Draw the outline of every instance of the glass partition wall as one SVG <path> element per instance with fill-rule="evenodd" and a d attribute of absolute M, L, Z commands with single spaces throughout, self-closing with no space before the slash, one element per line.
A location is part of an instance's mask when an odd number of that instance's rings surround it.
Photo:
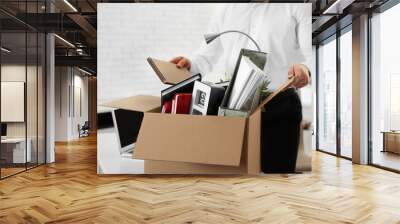
<path fill-rule="evenodd" d="M 400 48 L 400 34 L 397 27 L 400 20 L 400 3 L 382 12 L 374 14 L 371 19 L 371 54 L 370 101 L 370 138 L 371 144 L 369 162 L 374 165 L 388 169 L 400 171 L 400 76 L 399 56 Z"/>
<path fill-rule="evenodd" d="M 318 116 L 318 132 L 317 137 L 318 145 L 318 149 L 329 153 L 336 154 L 337 143 L 336 132 L 337 134 L 336 123 L 336 81 L 337 77 L 336 70 L 336 36 L 334 36 L 319 45 L 318 50 L 318 95 L 317 94 L 318 102 L 318 106 L 317 110 Z"/>
<path fill-rule="evenodd" d="M 317 149 L 324 152 L 346 158 L 351 160 L 352 154 L 352 87 L 352 27 L 350 25 L 318 44 L 317 49 L 317 62 L 318 66 L 317 73 L 317 136 Z"/>
<path fill-rule="evenodd" d="M 339 56 L 340 80 L 339 82 L 340 86 L 340 105 L 339 109 L 340 113 L 340 153 L 342 157 L 352 158 L 352 38 L 351 25 L 341 31 L 340 42 Z"/>
<path fill-rule="evenodd" d="M 0 151 L 0 178 L 2 179 L 15 174 L 45 163 L 45 71 L 45 34 L 38 31 L 26 24 L 13 18 L 12 16 L 0 10 L 0 44 L 1 48 L 0 65 L 1 96 L 0 101 L 1 138 Z M 20 1 L 17 6 L 25 12 L 34 12 L 39 9 L 39 1 L 30 2 Z"/>

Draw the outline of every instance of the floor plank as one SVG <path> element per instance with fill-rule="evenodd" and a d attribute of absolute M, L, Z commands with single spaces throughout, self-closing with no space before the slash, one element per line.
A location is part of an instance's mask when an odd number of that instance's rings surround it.
<path fill-rule="evenodd" d="M 268 175 L 260 177 L 242 176 L 175 176 L 171 175 L 153 176 L 148 175 L 138 176 L 121 175 L 111 176 L 97 176 L 96 171 L 96 138 L 92 136 L 78 141 L 67 143 L 56 143 L 56 163 L 37 168 L 0 181 L 0 223 L 400 223 L 400 175 L 368 166 L 353 165 L 350 161 L 317 152 L 313 156 L 313 172 L 293 175 Z"/>

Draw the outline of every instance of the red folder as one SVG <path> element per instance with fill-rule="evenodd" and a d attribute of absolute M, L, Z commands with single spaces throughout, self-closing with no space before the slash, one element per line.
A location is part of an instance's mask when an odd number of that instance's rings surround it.
<path fill-rule="evenodd" d="M 192 95 L 191 93 L 179 93 L 181 94 L 176 94 L 174 97 L 172 105 L 172 114 L 189 114 L 190 110 Z"/>
<path fill-rule="evenodd" d="M 172 106 L 172 102 L 171 101 L 167 101 L 165 102 L 164 103 L 164 104 L 162 108 L 162 113 L 171 113 Z"/>

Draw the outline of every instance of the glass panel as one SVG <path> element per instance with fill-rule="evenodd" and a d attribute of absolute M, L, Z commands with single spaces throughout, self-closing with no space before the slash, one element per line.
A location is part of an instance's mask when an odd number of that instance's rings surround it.
<path fill-rule="evenodd" d="M 38 92 L 37 83 L 37 79 L 38 69 L 37 65 L 38 61 L 37 53 L 38 53 L 37 45 L 38 37 L 36 31 L 27 33 L 28 42 L 27 69 L 27 105 L 27 142 L 28 146 L 27 149 L 31 151 L 30 156 L 31 156 L 30 160 L 27 164 L 28 168 L 33 167 L 37 165 L 37 160 L 38 156 L 37 151 L 38 150 L 37 143 L 37 134 L 38 130 L 37 121 L 37 90 Z"/>
<path fill-rule="evenodd" d="M 27 104 L 27 143 L 28 145 L 27 150 L 31 150 L 31 157 L 30 162 L 27 163 L 28 168 L 37 166 L 38 161 L 38 141 L 37 143 L 38 121 L 38 107 L 37 109 L 38 101 L 38 90 L 37 86 L 38 80 L 38 39 L 38 35 L 36 31 L 28 29 L 27 32 L 27 98 L 26 100 Z M 37 1 L 31 1 L 27 3 L 26 13 L 38 13 L 38 5 Z M 38 21 L 33 21 L 38 17 L 34 17 L 29 20 L 34 24 Z"/>
<path fill-rule="evenodd" d="M 26 34 L 22 32 L 18 33 L 1 33 L 1 44 L 3 48 L 8 50 L 1 50 L 1 119 L 2 125 L 1 156 L 2 178 L 25 170 L 26 162 L 30 160 L 30 151 L 26 152 L 26 135 L 25 102 L 26 80 Z"/>
<path fill-rule="evenodd" d="M 45 61 L 46 57 L 45 50 L 45 35 L 4 13 L 0 12 L 0 24 L 1 56 L 0 60 L 1 70 L 1 93 L 2 93 L 0 110 L 2 115 L 1 119 L 2 125 L 2 140 L 0 146 L 0 177 L 2 178 L 25 170 L 45 162 Z M 20 16 L 24 13 L 45 13 L 45 0 L 38 1 L 0 1 L 0 7 L 16 15 Z M 33 16 L 27 18 L 29 22 L 35 24 L 38 17 Z"/>
<path fill-rule="evenodd" d="M 351 158 L 352 156 L 352 34 L 351 30 L 340 36 L 340 70 L 341 68 L 340 77 L 340 104 L 341 138 L 341 145 L 340 149 L 343 156 Z"/>
<path fill-rule="evenodd" d="M 400 71 L 398 55 L 400 51 L 400 34 L 396 28 L 400 19 L 400 3 L 392 8 L 380 14 L 374 15 L 371 20 L 372 30 L 372 69 L 371 86 L 372 90 L 371 109 L 371 115 L 372 159 L 372 163 L 393 169 L 400 170 L 400 107 L 399 103 L 400 87 Z"/>
<path fill-rule="evenodd" d="M 320 45 L 318 49 L 318 92 L 319 90 L 318 99 L 318 149 L 332 153 L 336 153 L 336 40 L 335 39 L 323 45 Z"/>
<path fill-rule="evenodd" d="M 45 107 L 45 62 L 46 58 L 45 49 L 45 35 L 40 33 L 38 36 L 39 37 L 38 54 L 38 163 L 41 164 L 45 163 Z"/>

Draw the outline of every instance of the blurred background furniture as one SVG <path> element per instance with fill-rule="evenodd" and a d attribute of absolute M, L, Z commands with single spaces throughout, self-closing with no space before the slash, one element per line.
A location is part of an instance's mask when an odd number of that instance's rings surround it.
<path fill-rule="evenodd" d="M 24 166 L 26 162 L 31 162 L 32 158 L 31 148 L 32 142 L 30 138 L 24 139 L 26 138 L 7 138 L 1 140 L 1 151 L 2 149 L 1 156 L 2 163 L 3 165 L 18 164 L 24 164 Z M 27 141 L 27 146 L 26 148 L 25 145 Z"/>
<path fill-rule="evenodd" d="M 89 121 L 85 121 L 85 122 L 81 127 L 78 123 L 78 126 L 79 138 L 83 137 L 87 137 L 89 134 L 90 126 Z"/>
<path fill-rule="evenodd" d="M 384 131 L 382 132 L 383 136 L 383 148 L 382 152 L 390 152 L 398 154 L 400 154 L 400 131 Z"/>

